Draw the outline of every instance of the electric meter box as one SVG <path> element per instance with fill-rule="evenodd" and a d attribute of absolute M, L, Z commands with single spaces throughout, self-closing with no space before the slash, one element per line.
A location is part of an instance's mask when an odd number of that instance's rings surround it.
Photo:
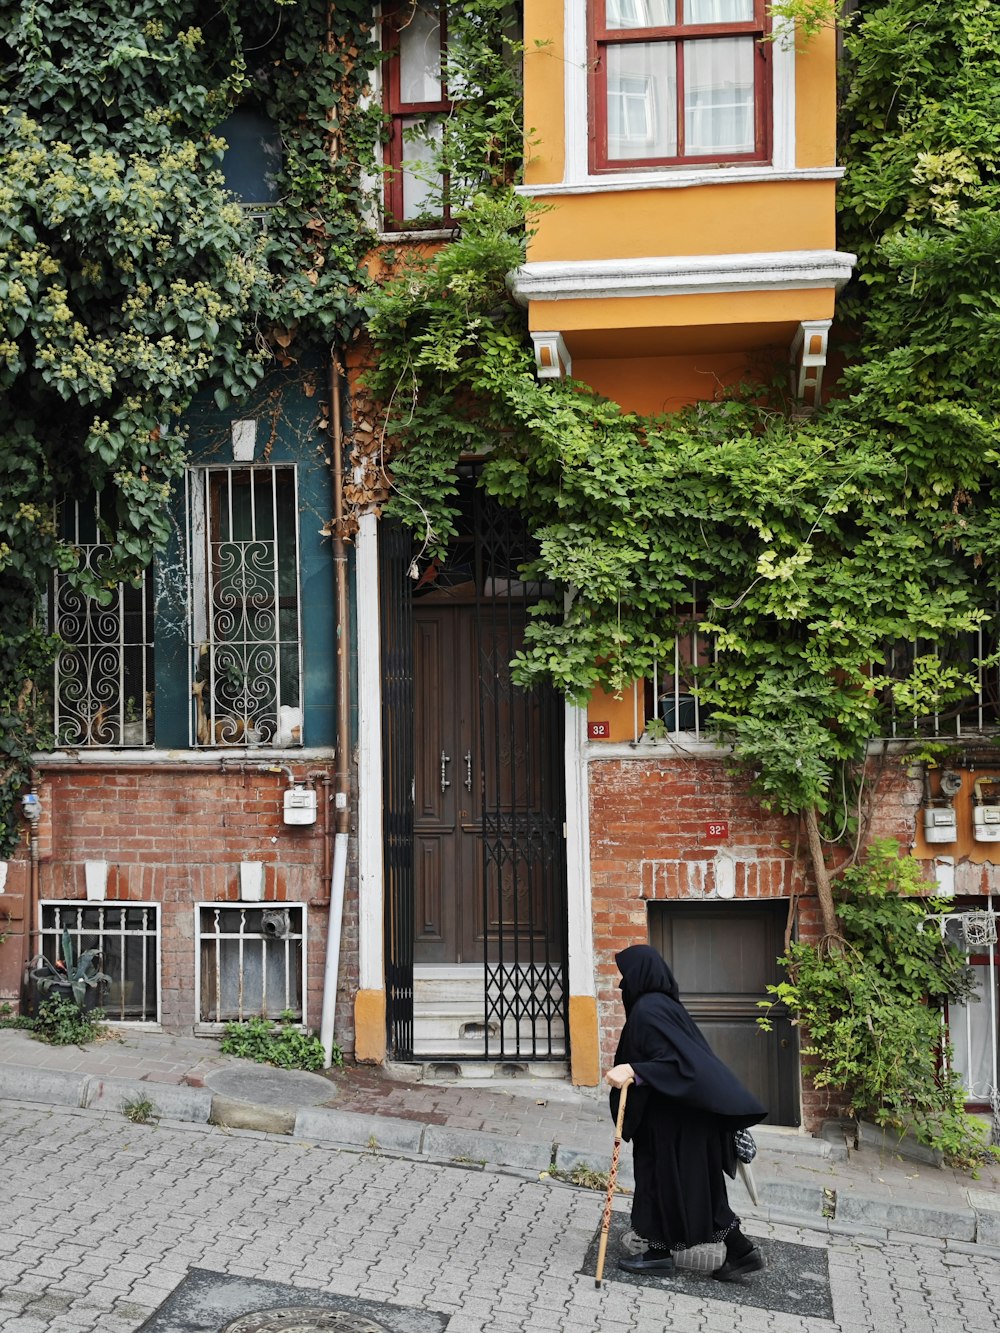
<path fill-rule="evenodd" d="M 973 808 L 973 831 L 975 840 L 987 842 L 1000 841 L 1000 805 L 984 805 Z"/>
<path fill-rule="evenodd" d="M 310 825 L 315 823 L 317 818 L 317 794 L 315 788 L 309 787 L 294 786 L 286 789 L 284 796 L 283 819 L 286 825 Z"/>
<path fill-rule="evenodd" d="M 927 843 L 949 843 L 957 840 L 957 823 L 954 808 L 949 806 L 925 807 L 923 812 L 924 822 L 924 838 Z"/>

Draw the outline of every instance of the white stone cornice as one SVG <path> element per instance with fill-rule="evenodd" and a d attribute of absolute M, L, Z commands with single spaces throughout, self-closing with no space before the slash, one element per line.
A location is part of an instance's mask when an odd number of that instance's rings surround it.
<path fill-rule="evenodd" d="M 840 180 L 845 173 L 844 167 L 834 166 L 795 169 L 764 165 L 758 166 L 657 170 L 651 169 L 629 173 L 619 172 L 596 175 L 560 182 L 541 183 L 516 187 L 516 193 L 529 198 L 537 197 L 598 194 L 758 183 Z"/>
<path fill-rule="evenodd" d="M 833 287 L 839 290 L 851 276 L 856 256 L 847 252 L 810 250 L 718 255 L 672 256 L 575 261 L 529 262 L 508 276 L 508 285 L 514 298 L 523 306 L 532 301 L 680 295 Z"/>

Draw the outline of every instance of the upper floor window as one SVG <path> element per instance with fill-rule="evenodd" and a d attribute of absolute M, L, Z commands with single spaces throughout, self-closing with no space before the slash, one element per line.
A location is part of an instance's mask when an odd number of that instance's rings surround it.
<path fill-rule="evenodd" d="M 440 155 L 447 118 L 454 104 L 454 91 L 447 86 L 446 62 L 447 44 L 447 14 L 443 0 L 401 0 L 385 7 L 384 46 L 389 55 L 385 68 L 385 109 L 390 121 L 384 208 L 389 226 L 422 222 L 451 224 L 448 181 L 440 166 Z"/>
<path fill-rule="evenodd" d="M 49 598 L 49 627 L 61 638 L 53 675 L 53 728 L 59 747 L 96 748 L 145 745 L 152 742 L 153 679 L 153 593 L 151 573 L 148 569 L 138 582 L 105 586 L 100 599 L 81 590 L 77 580 L 61 572 L 54 573 Z M 113 499 L 108 492 L 82 500 L 67 500 L 59 508 L 60 533 L 76 552 L 80 567 L 101 583 L 101 572 L 113 553 L 109 535 L 115 525 Z"/>
<path fill-rule="evenodd" d="M 197 746 L 285 746 L 302 744 L 301 634 L 297 532 L 298 507 L 295 468 L 256 464 L 250 467 L 194 469 L 189 474 L 192 699 L 191 740 Z"/>
<path fill-rule="evenodd" d="M 766 160 L 769 152 L 769 45 L 761 41 L 766 31 L 765 0 L 591 0 L 592 169 Z"/>

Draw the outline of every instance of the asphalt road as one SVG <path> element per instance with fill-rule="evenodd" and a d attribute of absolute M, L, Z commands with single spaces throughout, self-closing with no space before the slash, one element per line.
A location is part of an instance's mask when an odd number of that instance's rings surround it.
<path fill-rule="evenodd" d="M 601 1290 L 593 1281 L 593 1249 L 602 1206 L 598 1194 L 529 1177 L 483 1170 L 474 1163 L 433 1164 L 380 1154 L 342 1151 L 278 1136 L 174 1124 L 132 1124 L 118 1115 L 37 1107 L 0 1102 L 0 1329 L 7 1333 L 188 1333 L 310 1327 L 421 1333 L 477 1333 L 489 1330 L 727 1333 L 994 1333 L 1000 1326 L 1000 1264 L 914 1237 L 912 1245 L 765 1225 L 751 1226 L 769 1261 L 768 1273 L 737 1287 L 690 1275 L 641 1284 L 615 1278 L 613 1247 Z M 247 1312 L 308 1307 L 313 1314 L 258 1317 Z"/>

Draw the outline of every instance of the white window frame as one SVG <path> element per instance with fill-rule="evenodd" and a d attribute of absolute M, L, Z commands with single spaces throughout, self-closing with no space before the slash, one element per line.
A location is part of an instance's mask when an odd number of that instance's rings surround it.
<path fill-rule="evenodd" d="M 301 957 L 298 982 L 301 999 L 301 1015 L 294 1026 L 306 1030 L 308 1026 L 308 904 L 294 901 L 213 901 L 207 900 L 194 903 L 194 953 L 195 989 L 194 1026 L 197 1033 L 212 1034 L 222 1033 L 228 1023 L 240 1019 L 202 1020 L 202 945 L 204 938 L 220 941 L 227 939 L 258 941 L 262 936 L 223 932 L 221 919 L 219 933 L 206 936 L 201 932 L 202 910 L 234 915 L 240 912 L 282 910 L 300 914 L 300 928 L 296 932 L 292 916 L 293 929 L 286 938 L 286 942 L 301 942 Z M 242 1011 L 243 1020 L 259 1015 L 252 1008 Z M 288 979 L 293 975 L 286 962 L 286 996 Z M 268 944 L 278 943 L 269 939 Z"/>
<path fill-rule="evenodd" d="M 650 167 L 591 174 L 589 167 L 589 126 L 587 5 L 581 0 L 564 0 L 565 69 L 564 88 L 565 145 L 563 181 L 517 187 L 520 193 L 533 197 L 578 193 L 618 192 L 623 190 L 681 188 L 706 184 L 734 183 L 779 179 L 838 179 L 844 174 L 841 167 L 796 168 L 795 118 L 796 112 L 794 35 L 787 21 L 773 20 L 771 132 L 772 151 L 770 164 L 718 165 L 703 167 Z"/>
<path fill-rule="evenodd" d="M 63 930 L 68 929 L 78 957 L 80 936 L 114 937 L 123 940 L 152 938 L 154 942 L 154 959 L 152 967 L 152 984 L 155 989 L 154 1017 L 146 1019 L 122 1018 L 109 1011 L 105 1011 L 106 1019 L 116 1026 L 134 1028 L 146 1031 L 160 1028 L 162 1012 L 162 920 L 161 903 L 142 900 L 46 899 L 39 900 L 37 921 L 39 948 L 41 953 L 54 962 L 57 955 L 61 957 L 61 941 Z M 43 927 L 45 908 L 57 909 L 64 913 L 93 910 L 123 909 L 129 911 L 144 911 L 152 914 L 152 928 L 147 927 L 141 930 L 110 929 L 103 931 L 88 931 L 75 925 Z"/>

